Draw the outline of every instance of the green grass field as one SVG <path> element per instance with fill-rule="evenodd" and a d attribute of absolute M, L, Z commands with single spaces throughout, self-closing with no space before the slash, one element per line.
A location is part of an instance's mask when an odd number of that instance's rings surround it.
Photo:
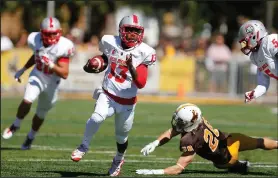
<path fill-rule="evenodd" d="M 1 177 L 13 176 L 22 177 L 73 177 L 96 176 L 105 176 L 110 166 L 116 150 L 116 145 L 114 137 L 114 118 L 108 118 L 102 125 L 99 131 L 92 140 L 90 151 L 85 155 L 84 159 L 77 163 L 70 160 L 71 153 L 81 142 L 86 121 L 90 116 L 93 110 L 94 104 L 94 100 L 60 100 L 48 115 L 41 129 L 34 142 L 31 150 L 21 152 L 20 147 L 24 140 L 31 126 L 31 119 L 35 111 L 36 103 L 33 106 L 29 114 L 22 123 L 21 128 L 11 140 L 5 140 L 1 138 Z M 134 124 L 129 136 L 129 146 L 126 157 L 126 161 L 120 176 L 136 176 L 135 169 L 159 169 L 174 165 L 180 154 L 179 147 L 179 139 L 175 138 L 170 142 L 162 147 L 157 148 L 150 156 L 145 157 L 140 154 L 140 150 L 147 144 L 152 141 L 162 132 L 170 127 L 171 116 L 173 111 L 180 104 L 163 104 L 139 103 L 137 105 Z M 214 127 L 227 132 L 238 132 L 252 136 L 265 136 L 277 139 L 277 116 L 271 112 L 271 106 L 247 105 L 199 105 L 202 110 L 204 115 Z M 251 166 L 248 176 L 272 176 L 278 177 L 278 154 L 277 150 L 267 151 L 259 150 L 251 151 L 241 152 L 240 159 L 247 159 L 251 162 Z M 187 177 L 241 177 L 242 175 L 228 173 L 224 170 L 220 170 L 216 168 L 209 162 L 197 156 L 193 163 L 188 166 L 180 176 Z M 20 99 L 5 99 L 1 98 L 1 132 L 13 122 Z"/>

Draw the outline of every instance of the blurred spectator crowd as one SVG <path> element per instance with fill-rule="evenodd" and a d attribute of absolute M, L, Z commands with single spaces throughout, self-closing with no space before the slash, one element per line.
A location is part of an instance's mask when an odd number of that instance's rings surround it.
<path fill-rule="evenodd" d="M 202 28 L 197 34 L 193 24 L 187 23 L 180 23 L 180 20 L 174 12 L 165 12 L 160 19 L 152 16 L 145 16 L 143 12 L 139 10 L 137 11 L 128 7 L 121 7 L 114 13 L 107 13 L 103 22 L 102 31 L 98 34 L 94 34 L 90 35 L 86 34 L 86 25 L 82 25 L 82 23 L 76 23 L 62 35 L 74 41 L 77 50 L 88 51 L 91 55 L 98 54 L 98 42 L 103 34 L 112 34 L 117 35 L 118 28 L 117 25 L 122 16 L 132 13 L 136 13 L 143 20 L 145 27 L 145 36 L 144 41 L 153 47 L 157 50 L 157 59 L 161 62 L 166 58 L 172 58 L 174 61 L 179 55 L 178 59 L 187 59 L 187 57 L 192 57 L 196 60 L 195 91 L 207 91 L 216 93 L 220 92 L 224 93 L 228 91 L 229 64 L 233 61 L 237 63 L 239 67 L 237 71 L 240 73 L 242 69 L 247 70 L 249 84 L 248 88 L 252 87 L 256 84 L 255 79 L 256 71 L 256 67 L 249 63 L 248 57 L 241 53 L 239 44 L 235 35 L 231 47 L 228 46 L 225 41 L 225 36 L 229 33 L 227 25 L 224 18 L 220 25 L 217 27 L 212 28 L 212 25 L 207 22 L 203 24 Z M 15 48 L 27 47 L 27 39 L 29 32 L 22 30 L 19 39 L 11 41 L 8 36 L 1 33 L 1 52 Z M 238 16 L 238 27 L 248 19 L 242 16 Z M 245 79 L 241 79 L 240 83 L 244 84 Z M 81 19 L 83 23 L 86 19 Z M 241 64 L 245 68 L 240 68 Z"/>

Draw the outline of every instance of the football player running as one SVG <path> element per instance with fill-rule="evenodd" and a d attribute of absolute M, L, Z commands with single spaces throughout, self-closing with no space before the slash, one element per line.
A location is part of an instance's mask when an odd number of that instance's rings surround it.
<path fill-rule="evenodd" d="M 196 154 L 207 160 L 213 161 L 214 166 L 220 169 L 227 169 L 231 172 L 246 174 L 249 165 L 249 161 L 239 161 L 238 159 L 240 151 L 252 150 L 260 148 L 266 150 L 278 149 L 278 142 L 267 138 L 254 138 L 238 133 L 225 133 L 212 127 L 206 119 L 202 117 L 202 113 L 199 107 L 190 103 L 186 103 L 179 106 L 174 113 L 172 117 L 172 128 L 166 131 L 158 137 L 158 139 L 145 146 L 141 151 L 142 154 L 146 156 L 155 150 L 156 147 L 163 145 L 177 135 L 181 135 L 180 144 L 180 150 L 182 153 L 176 164 L 170 167 L 163 169 L 142 169 L 136 170 L 136 173 L 145 175 L 154 174 L 160 175 L 165 174 L 180 174 L 188 164 L 192 162 Z"/>
<path fill-rule="evenodd" d="M 270 77 L 278 81 L 278 34 L 270 34 L 269 36 L 262 22 L 255 20 L 250 20 L 245 23 L 240 27 L 239 32 L 239 42 L 241 45 L 241 51 L 246 55 L 250 55 L 251 62 L 257 66 L 257 87 L 253 90 L 245 93 L 245 101 L 246 103 L 252 100 L 261 96 L 266 93 L 269 87 L 270 81 Z"/>
<path fill-rule="evenodd" d="M 124 157 L 128 144 L 128 134 L 132 127 L 137 97 L 137 90 L 143 88 L 146 84 L 148 72 L 148 66 L 152 65 L 156 60 L 156 53 L 154 49 L 143 42 L 144 28 L 141 22 L 136 15 L 124 16 L 119 24 L 119 36 L 105 35 L 102 38 L 99 44 L 99 50 L 103 52 L 102 57 L 108 64 L 102 84 L 102 87 L 95 90 L 93 98 L 97 100 L 95 106 L 94 111 L 91 116 L 87 121 L 85 130 L 83 140 L 79 147 L 72 152 L 71 159 L 76 162 L 80 160 L 89 149 L 89 145 L 93 135 L 97 132 L 101 124 L 107 118 L 115 115 L 115 134 L 117 149 L 117 153 L 113 159 L 111 167 L 107 173 L 111 176 L 118 176 L 124 161 Z M 86 72 L 86 67 L 83 68 Z"/>
<path fill-rule="evenodd" d="M 36 111 L 32 121 L 31 129 L 26 138 L 25 142 L 22 144 L 21 149 L 24 150 L 30 149 L 31 145 L 45 118 L 50 109 L 53 107 L 57 99 L 58 88 L 61 78 L 66 79 L 69 73 L 69 64 L 70 58 L 73 54 L 74 50 L 74 44 L 68 39 L 61 36 L 62 32 L 59 20 L 53 17 L 48 17 L 43 19 L 40 26 L 40 32 L 32 32 L 28 37 L 28 45 L 33 50 L 33 54 L 26 63 L 23 68 L 17 71 L 14 77 L 18 82 L 22 82 L 20 78 L 24 73 L 28 69 L 34 65 L 34 69 L 30 72 L 28 82 L 23 99 L 20 104 L 17 111 L 16 118 L 10 127 L 5 129 L 2 135 L 3 139 L 8 139 L 12 137 L 15 132 L 19 130 L 21 123 L 30 110 L 32 104 L 38 97 L 38 103 Z"/>

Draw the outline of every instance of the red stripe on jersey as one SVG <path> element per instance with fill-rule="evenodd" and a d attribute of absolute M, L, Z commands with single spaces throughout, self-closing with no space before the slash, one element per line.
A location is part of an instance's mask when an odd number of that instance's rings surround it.
<path fill-rule="evenodd" d="M 135 15 L 133 15 L 133 23 L 137 24 L 138 22 L 138 17 Z"/>
<path fill-rule="evenodd" d="M 136 96 L 131 98 L 122 98 L 114 95 L 110 93 L 106 90 L 103 88 L 102 88 L 105 94 L 109 96 L 111 98 L 116 102 L 122 105 L 132 105 L 136 103 L 137 99 L 137 98 Z"/>
<path fill-rule="evenodd" d="M 70 63 L 68 62 L 70 61 L 69 58 L 65 57 L 62 57 L 58 59 L 58 62 Z"/>
<path fill-rule="evenodd" d="M 53 26 L 53 20 L 51 16 L 50 18 L 50 28 L 54 27 Z"/>

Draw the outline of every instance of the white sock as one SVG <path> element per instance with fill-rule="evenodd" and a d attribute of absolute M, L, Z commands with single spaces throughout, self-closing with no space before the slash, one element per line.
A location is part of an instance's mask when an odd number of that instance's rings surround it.
<path fill-rule="evenodd" d="M 85 145 L 86 148 L 89 148 L 90 142 L 93 136 L 98 130 L 100 126 L 101 123 L 99 123 L 95 122 L 92 118 L 89 118 L 86 124 L 86 128 L 85 130 L 83 139 L 82 144 Z"/>
<path fill-rule="evenodd" d="M 15 122 L 14 120 L 13 124 L 15 127 L 20 127 L 21 121 L 24 119 L 20 119 L 16 117 Z"/>
<path fill-rule="evenodd" d="M 124 158 L 125 152 L 123 153 L 121 153 L 117 151 L 115 158 L 115 160 L 123 160 Z"/>
<path fill-rule="evenodd" d="M 33 131 L 35 130 L 31 129 L 28 134 L 29 139 L 34 139 L 37 132 L 38 131 Z"/>

